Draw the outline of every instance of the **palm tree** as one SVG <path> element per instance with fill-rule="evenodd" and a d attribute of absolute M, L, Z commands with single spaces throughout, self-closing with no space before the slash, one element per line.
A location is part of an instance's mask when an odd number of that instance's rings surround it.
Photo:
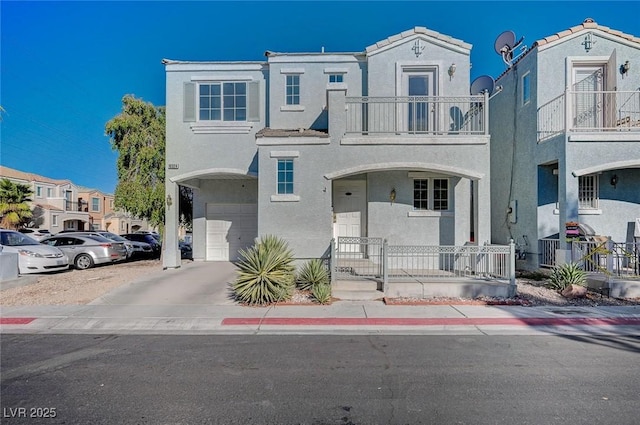
<path fill-rule="evenodd" d="M 28 219 L 32 217 L 32 213 L 30 207 L 27 203 L 32 192 L 29 186 L 22 184 L 13 182 L 5 178 L 0 181 L 0 226 L 4 228 L 16 229 Z"/>

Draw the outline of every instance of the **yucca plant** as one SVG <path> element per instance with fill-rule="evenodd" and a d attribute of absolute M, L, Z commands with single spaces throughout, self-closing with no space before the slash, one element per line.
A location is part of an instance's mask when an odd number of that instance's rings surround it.
<path fill-rule="evenodd" d="M 331 285 L 327 283 L 317 284 L 312 287 L 312 294 L 314 298 L 318 303 L 323 304 L 329 304 L 331 300 Z"/>
<path fill-rule="evenodd" d="M 286 300 L 291 298 L 295 284 L 294 268 L 292 264 L 293 260 L 293 255 L 286 242 L 275 236 L 268 235 L 263 237 L 253 246 L 245 250 L 239 250 L 241 260 L 237 263 L 240 270 L 236 281 L 231 285 L 238 301 L 248 304 L 266 304 Z"/>
<path fill-rule="evenodd" d="M 586 286 L 586 273 L 575 263 L 568 263 L 554 267 L 551 273 L 549 283 L 549 287 L 560 291 L 571 285 Z"/>
<path fill-rule="evenodd" d="M 308 290 L 312 289 L 314 285 L 327 284 L 329 283 L 329 275 L 326 267 L 321 259 L 312 259 L 304 264 L 299 270 L 296 281 L 299 288 L 303 290 Z"/>

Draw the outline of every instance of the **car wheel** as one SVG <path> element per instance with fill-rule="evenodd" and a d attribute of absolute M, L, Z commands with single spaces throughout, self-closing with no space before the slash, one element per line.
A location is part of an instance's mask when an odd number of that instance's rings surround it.
<path fill-rule="evenodd" d="M 94 264 L 93 260 L 91 256 L 87 254 L 79 254 L 75 259 L 74 263 L 76 268 L 82 270 L 87 269 L 93 266 Z"/>

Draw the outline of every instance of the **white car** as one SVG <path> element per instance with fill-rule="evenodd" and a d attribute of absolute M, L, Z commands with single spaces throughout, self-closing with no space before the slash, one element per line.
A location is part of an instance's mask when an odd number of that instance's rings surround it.
<path fill-rule="evenodd" d="M 0 229 L 0 243 L 3 252 L 18 253 L 18 268 L 20 274 L 38 273 L 60 271 L 65 270 L 69 268 L 67 256 L 59 249 L 51 246 L 43 245 L 34 239 L 24 234 L 9 230 Z"/>
<path fill-rule="evenodd" d="M 18 232 L 25 234 L 39 241 L 45 238 L 46 237 L 52 236 L 53 235 L 49 232 L 50 231 L 45 229 L 25 228 L 20 228 L 22 229 L 18 229 Z"/>

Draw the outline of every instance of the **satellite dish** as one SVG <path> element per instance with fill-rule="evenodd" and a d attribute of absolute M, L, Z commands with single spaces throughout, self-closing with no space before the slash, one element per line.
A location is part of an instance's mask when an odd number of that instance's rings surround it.
<path fill-rule="evenodd" d="M 471 95 L 476 95 L 484 93 L 486 91 L 490 95 L 492 94 L 495 87 L 495 81 L 490 75 L 484 75 L 477 78 L 472 82 L 470 90 Z"/>
<path fill-rule="evenodd" d="M 513 53 L 516 48 L 523 42 L 524 38 L 523 36 L 520 40 L 516 42 L 516 37 L 514 31 L 507 30 L 500 34 L 496 39 L 494 45 L 494 49 L 496 53 L 502 56 L 505 63 L 510 67 L 514 58 Z"/>

